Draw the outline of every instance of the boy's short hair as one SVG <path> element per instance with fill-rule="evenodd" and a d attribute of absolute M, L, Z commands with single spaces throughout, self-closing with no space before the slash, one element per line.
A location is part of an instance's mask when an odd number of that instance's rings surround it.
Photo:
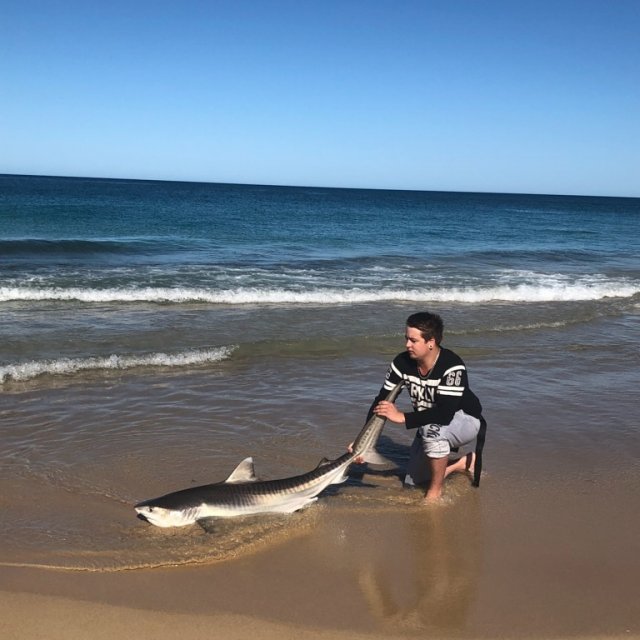
<path fill-rule="evenodd" d="M 442 319 L 438 314 L 427 312 L 418 312 L 409 316 L 406 322 L 406 326 L 420 330 L 423 337 L 426 341 L 434 338 L 439 347 L 443 337 L 444 325 Z"/>

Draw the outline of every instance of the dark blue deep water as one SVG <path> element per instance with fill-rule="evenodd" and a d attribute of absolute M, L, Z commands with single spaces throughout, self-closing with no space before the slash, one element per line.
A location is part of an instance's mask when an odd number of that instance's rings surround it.
<path fill-rule="evenodd" d="M 244 340 L 228 334 L 228 319 L 255 318 L 258 312 L 342 309 L 337 323 L 322 322 L 322 333 L 339 340 L 346 329 L 343 314 L 352 308 L 354 318 L 371 317 L 365 305 L 376 305 L 379 321 L 390 306 L 471 308 L 488 305 L 491 326 L 497 309 L 502 320 L 519 320 L 533 304 L 548 304 L 555 323 L 636 306 L 640 289 L 640 199 L 330 189 L 13 176 L 0 176 L 0 309 L 4 349 L 0 356 L 0 381 L 71 370 L 78 366 L 111 366 L 94 358 L 117 355 L 122 367 L 156 359 L 159 341 L 172 356 L 171 364 L 219 357 L 208 347 L 225 348 Z M 182 335 L 179 318 L 167 330 L 162 319 L 193 307 L 218 316 L 219 334 L 206 332 L 203 343 Z M 100 340 L 89 345 L 70 345 L 67 335 L 94 331 L 96 308 L 104 317 Z M 255 331 L 278 340 L 287 331 L 280 323 L 269 320 Z M 128 329 L 127 346 L 119 338 L 122 322 Z M 149 325 L 160 325 L 155 340 L 149 340 Z M 75 365 L 63 366 L 59 357 L 76 357 Z M 368 326 L 366 334 L 386 332 L 384 321 L 377 330 Z M 469 328 L 483 330 L 482 321 Z"/>

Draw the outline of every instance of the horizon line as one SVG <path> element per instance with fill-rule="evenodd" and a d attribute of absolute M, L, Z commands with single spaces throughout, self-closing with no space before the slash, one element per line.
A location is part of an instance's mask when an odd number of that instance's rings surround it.
<path fill-rule="evenodd" d="M 387 188 L 377 187 L 354 187 L 315 185 L 276 184 L 266 183 L 221 182 L 204 180 L 195 180 L 151 178 L 136 178 L 118 177 L 44 174 L 0 173 L 0 177 L 44 178 L 72 180 L 76 179 L 81 180 L 114 181 L 164 183 L 189 184 L 277 188 L 342 190 L 359 191 L 383 191 L 421 193 L 467 194 L 490 195 L 504 195 L 527 196 L 556 197 L 634 199 L 640 198 L 639 196 L 603 195 L 568 193 L 556 193 L 505 191 L 488 191 L 474 190 L 464 191 L 458 190 L 436 189 Z"/>

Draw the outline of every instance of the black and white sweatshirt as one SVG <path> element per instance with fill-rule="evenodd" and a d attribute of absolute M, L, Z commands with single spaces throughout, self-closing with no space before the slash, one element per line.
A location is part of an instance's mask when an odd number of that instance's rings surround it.
<path fill-rule="evenodd" d="M 400 353 L 393 361 L 388 370 L 384 384 L 369 410 L 368 419 L 373 415 L 373 407 L 386 396 L 399 381 L 404 380 L 404 388 L 408 389 L 414 411 L 405 414 L 406 428 L 412 429 L 428 424 L 448 425 L 457 411 L 462 410 L 467 414 L 479 419 L 481 418 L 482 408 L 479 400 L 469 387 L 466 366 L 460 357 L 450 350 L 442 348 L 438 358 L 428 375 L 421 376 L 416 361 L 410 358 L 407 352 Z"/>

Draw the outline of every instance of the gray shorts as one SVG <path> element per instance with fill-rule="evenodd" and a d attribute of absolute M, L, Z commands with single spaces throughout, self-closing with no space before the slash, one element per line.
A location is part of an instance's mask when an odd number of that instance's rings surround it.
<path fill-rule="evenodd" d="M 412 444 L 405 482 L 409 484 L 421 484 L 427 481 L 429 474 L 427 458 L 441 458 L 445 457 L 458 458 L 475 449 L 475 440 L 480 427 L 480 420 L 458 410 L 449 425 L 430 424 L 419 428 Z M 452 453 L 451 449 L 459 449 L 457 453 Z"/>

